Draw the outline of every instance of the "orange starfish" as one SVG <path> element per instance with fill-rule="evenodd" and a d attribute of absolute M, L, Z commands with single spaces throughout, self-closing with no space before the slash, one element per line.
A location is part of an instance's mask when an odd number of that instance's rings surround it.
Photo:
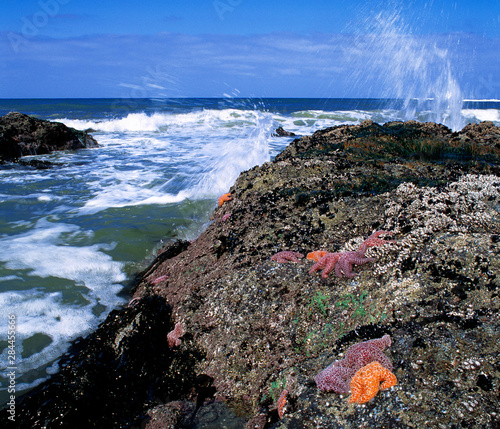
<path fill-rule="evenodd" d="M 328 253 L 327 251 L 317 250 L 319 251 L 315 251 L 308 253 L 306 258 L 309 260 L 314 260 L 312 261 L 317 262 L 324 256 Z"/>
<path fill-rule="evenodd" d="M 368 402 L 378 393 L 379 389 L 382 390 L 389 388 L 397 384 L 397 380 L 394 374 L 385 368 L 377 361 L 373 361 L 356 372 L 352 379 L 350 385 L 352 395 L 349 399 L 349 403 L 354 403 L 362 404 Z"/>
<path fill-rule="evenodd" d="M 219 197 L 218 201 L 219 207 L 222 206 L 223 203 L 227 201 L 231 201 L 232 199 L 231 194 L 229 193 L 225 193 L 227 194 L 224 194 L 220 197 Z"/>

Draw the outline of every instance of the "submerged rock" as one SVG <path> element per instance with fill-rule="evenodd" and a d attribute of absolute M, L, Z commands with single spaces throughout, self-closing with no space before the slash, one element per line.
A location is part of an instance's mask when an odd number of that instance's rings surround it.
<path fill-rule="evenodd" d="M 0 117 L 0 162 L 9 161 L 14 161 L 23 156 L 47 154 L 59 150 L 72 150 L 84 148 L 98 147 L 97 141 L 85 131 L 79 131 L 68 127 L 61 123 L 53 122 L 42 120 L 17 112 L 13 112 Z"/>
<path fill-rule="evenodd" d="M 137 397 L 128 413 L 109 397 L 99 397 L 99 402 L 109 404 L 105 412 L 130 423 L 132 415 L 147 415 L 142 421 L 154 428 L 166 421 L 172 427 L 209 427 L 205 417 L 220 415 L 236 427 L 258 428 L 461 427 L 499 427 L 500 421 L 497 407 L 500 384 L 500 213 L 500 132 L 487 123 L 470 126 L 457 133 L 434 123 L 396 122 L 380 125 L 367 120 L 359 125 L 333 127 L 293 141 L 275 160 L 242 173 L 230 191 L 233 199 L 213 211 L 213 221 L 232 213 L 224 222 L 214 221 L 194 242 L 177 242 L 164 250 L 138 278 L 134 296 L 134 317 L 140 317 L 143 301 L 162 298 L 172 307 L 172 322 L 152 320 L 153 328 L 160 323 L 165 336 L 178 321 L 186 332 L 178 349 L 148 350 L 148 355 L 160 355 L 168 362 L 173 352 L 200 350 L 205 358 L 193 359 L 182 388 L 175 394 L 158 395 L 154 405 L 147 396 Z M 356 343 L 389 334 L 392 340 L 389 356 L 399 384 L 381 392 L 365 405 L 348 404 L 347 395 L 319 391 L 313 378 Z M 355 268 L 355 278 L 309 274 L 313 261 L 305 260 L 283 265 L 269 259 L 281 250 L 304 254 L 318 250 L 338 252 L 354 251 L 376 230 L 391 231 L 394 242 L 368 248 L 365 255 L 375 260 Z M 178 373 L 169 367 L 156 370 L 156 384 Z M 111 378 L 121 379 L 120 367 L 103 360 Z M 44 404 L 36 391 L 22 403 Z M 50 414 L 50 408 L 40 405 L 39 420 Z M 120 386 L 131 396 L 138 390 L 131 384 Z M 277 401 L 286 390 L 286 402 L 277 413 Z M 58 383 L 72 378 L 63 367 Z M 112 317 L 129 321 L 126 311 Z M 61 406 L 61 397 L 49 403 Z M 197 392 L 197 402 L 187 391 Z M 137 339 L 146 334 L 138 329 Z M 130 380 L 140 380 L 140 372 Z"/>

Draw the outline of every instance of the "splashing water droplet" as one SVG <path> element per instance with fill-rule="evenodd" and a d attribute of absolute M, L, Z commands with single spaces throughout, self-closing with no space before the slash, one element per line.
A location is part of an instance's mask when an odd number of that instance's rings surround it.
<path fill-rule="evenodd" d="M 419 34 L 403 20 L 401 9 L 396 7 L 388 11 L 379 12 L 374 16 L 368 18 L 358 27 L 353 49 L 368 53 L 370 57 L 355 65 L 359 69 L 353 78 L 358 85 L 374 77 L 365 75 L 370 72 L 377 76 L 376 82 L 383 86 L 383 98 L 395 99 L 395 107 L 401 110 L 401 119 L 407 120 L 432 121 L 441 123 L 455 130 L 461 129 L 466 123 L 461 111 L 463 102 L 460 86 L 454 74 L 452 63 L 445 45 L 446 40 L 439 38 L 431 40 L 429 36 Z"/>

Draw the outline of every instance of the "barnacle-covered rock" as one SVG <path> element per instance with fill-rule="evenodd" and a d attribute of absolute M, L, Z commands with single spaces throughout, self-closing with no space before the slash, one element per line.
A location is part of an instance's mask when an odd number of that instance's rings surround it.
<path fill-rule="evenodd" d="M 440 125 L 396 122 L 382 126 L 369 122 L 354 126 L 334 127 L 294 141 L 276 160 L 242 173 L 231 190 L 231 217 L 225 222 L 214 222 L 186 251 L 162 264 L 160 273 L 169 275 L 169 284 L 163 289 L 153 289 L 172 303 L 176 317 L 182 319 L 207 357 L 198 370 L 213 377 L 219 397 L 253 423 L 266 421 L 279 427 L 307 427 L 356 428 L 360 425 L 410 427 L 490 426 L 499 422 L 494 405 L 499 373 L 495 355 L 499 324 L 498 278 L 500 274 L 499 242 L 500 170 L 495 149 L 475 150 L 473 141 Z M 398 384 L 391 393 L 381 392 L 375 403 L 354 409 L 336 393 L 319 393 L 312 378 L 352 345 L 361 341 L 381 337 L 389 332 L 393 341 L 390 351 Z M 357 251 L 374 231 L 391 231 L 392 241 L 367 248 L 365 256 L 376 260 L 361 268 L 354 280 L 332 276 L 324 278 L 309 273 L 314 262 L 305 259 L 301 264 L 274 264 L 269 257 L 284 249 L 305 254 L 320 248 L 331 253 Z M 290 370 L 297 374 L 293 387 L 287 388 L 287 411 L 280 420 L 274 404 L 290 379 Z M 153 293 L 146 282 L 138 286 L 137 294 Z M 217 253 L 209 246 L 219 239 L 224 244 Z M 213 213 L 214 220 L 224 214 L 220 208 Z M 481 367 L 471 366 L 468 362 L 481 362 Z M 477 389 L 473 396 L 468 389 Z"/>

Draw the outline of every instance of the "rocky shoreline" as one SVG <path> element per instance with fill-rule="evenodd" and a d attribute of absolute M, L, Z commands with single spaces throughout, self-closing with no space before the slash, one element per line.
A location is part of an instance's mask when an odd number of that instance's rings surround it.
<path fill-rule="evenodd" d="M 242 173 L 229 191 L 231 197 L 214 211 L 210 226 L 193 242 L 178 241 L 163 249 L 149 267 L 139 275 L 128 308 L 113 311 L 93 334 L 76 342 L 60 363 L 61 371 L 27 395 L 17 400 L 16 427 L 274 428 L 351 428 L 368 427 L 491 428 L 500 426 L 497 407 L 500 389 L 500 295 L 500 129 L 489 122 L 468 125 L 458 133 L 435 123 L 397 122 L 380 125 L 366 120 L 361 125 L 332 127 L 293 141 L 275 160 Z M 363 405 L 349 404 L 347 395 L 320 391 L 313 378 L 345 353 L 352 344 L 389 335 L 392 343 L 384 353 L 390 358 L 397 384 Z M 312 251 L 353 252 L 375 231 L 390 231 L 391 242 L 367 248 L 368 263 L 353 266 L 354 278 L 310 271 L 314 262 L 301 257 L 298 262 L 282 263 L 270 259 L 281 250 L 307 254 Z M 181 331 L 167 339 L 177 324 Z"/>

